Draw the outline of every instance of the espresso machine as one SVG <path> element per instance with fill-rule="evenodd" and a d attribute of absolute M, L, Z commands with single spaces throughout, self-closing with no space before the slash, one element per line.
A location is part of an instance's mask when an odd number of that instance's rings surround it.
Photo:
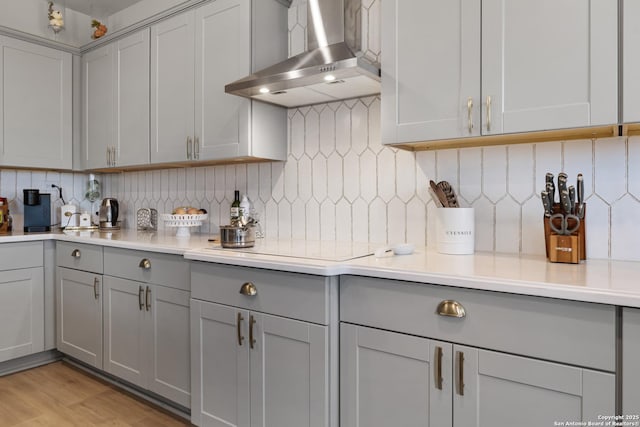
<path fill-rule="evenodd" d="M 51 195 L 47 193 L 40 193 L 38 189 L 23 189 L 24 213 L 24 232 L 49 232 L 51 227 Z"/>

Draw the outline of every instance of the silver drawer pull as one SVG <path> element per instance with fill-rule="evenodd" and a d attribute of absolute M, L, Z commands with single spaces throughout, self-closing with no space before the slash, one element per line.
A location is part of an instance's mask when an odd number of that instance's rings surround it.
<path fill-rule="evenodd" d="M 247 282 L 242 285 L 240 290 L 239 293 L 243 295 L 249 296 L 253 296 L 257 295 L 257 290 L 256 286 L 252 283 L 251 282 Z"/>
<path fill-rule="evenodd" d="M 81 257 L 81 253 L 79 249 L 76 249 L 72 251 L 71 256 L 75 258 L 79 258 Z"/>
<path fill-rule="evenodd" d="M 466 316 L 466 312 L 464 307 L 458 302 L 453 300 L 445 300 L 440 302 L 438 306 L 436 311 L 438 315 L 451 317 L 462 318 Z"/>
<path fill-rule="evenodd" d="M 139 267 L 144 269 L 147 270 L 151 268 L 151 262 L 149 259 L 145 258 L 141 260 L 139 264 Z"/>

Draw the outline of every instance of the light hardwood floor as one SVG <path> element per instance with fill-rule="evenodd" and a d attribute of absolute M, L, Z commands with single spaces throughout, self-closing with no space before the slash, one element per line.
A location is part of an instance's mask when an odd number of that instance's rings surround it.
<path fill-rule="evenodd" d="M 80 370 L 62 361 L 0 378 L 0 427 L 53 426 L 70 426 L 87 427 L 91 426 L 156 427 L 191 426 L 191 424 Z"/>

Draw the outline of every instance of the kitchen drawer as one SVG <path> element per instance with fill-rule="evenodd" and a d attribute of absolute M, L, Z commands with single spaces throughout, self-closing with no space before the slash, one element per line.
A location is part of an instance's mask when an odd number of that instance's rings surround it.
<path fill-rule="evenodd" d="M 329 302 L 331 286 L 331 281 L 335 279 L 320 276 L 224 265 L 204 262 L 191 262 L 191 273 L 192 298 L 243 308 L 250 310 L 292 318 L 325 325 L 329 323 Z M 248 282 L 254 283 L 258 294 L 252 296 L 247 296 L 240 293 L 241 286 Z"/>
<path fill-rule="evenodd" d="M 43 243 L 39 241 L 37 242 L 22 242 L 6 243 L 0 244 L 0 271 L 20 269 L 43 266 Z"/>
<path fill-rule="evenodd" d="M 189 264 L 182 256 L 153 252 L 108 247 L 104 247 L 104 274 L 106 275 L 143 282 L 156 284 L 184 290 L 190 290 L 189 281 Z M 148 261 L 148 268 L 144 268 L 143 262 Z"/>
<path fill-rule="evenodd" d="M 102 246 L 89 244 L 66 242 L 58 241 L 56 248 L 56 255 L 57 265 L 63 267 L 101 274 L 103 271 L 103 250 Z"/>
<path fill-rule="evenodd" d="M 615 368 L 615 308 L 608 305 L 589 303 L 416 283 L 351 276 L 343 276 L 340 282 L 340 317 L 342 321 L 446 341 L 469 345 L 613 372 Z M 466 316 L 462 318 L 447 317 L 436 314 L 437 305 L 444 300 L 455 300 L 465 308 Z"/>

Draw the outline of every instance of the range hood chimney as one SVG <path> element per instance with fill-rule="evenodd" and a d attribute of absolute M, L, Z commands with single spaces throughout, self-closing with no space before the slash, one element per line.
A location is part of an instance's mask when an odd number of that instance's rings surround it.
<path fill-rule="evenodd" d="M 269 67 L 225 86 L 225 92 L 285 107 L 295 107 L 371 95 L 380 93 L 380 66 L 364 57 L 360 51 L 361 41 L 361 27 L 360 18 L 361 0 L 308 0 L 307 13 L 307 51 L 275 65 Z"/>

